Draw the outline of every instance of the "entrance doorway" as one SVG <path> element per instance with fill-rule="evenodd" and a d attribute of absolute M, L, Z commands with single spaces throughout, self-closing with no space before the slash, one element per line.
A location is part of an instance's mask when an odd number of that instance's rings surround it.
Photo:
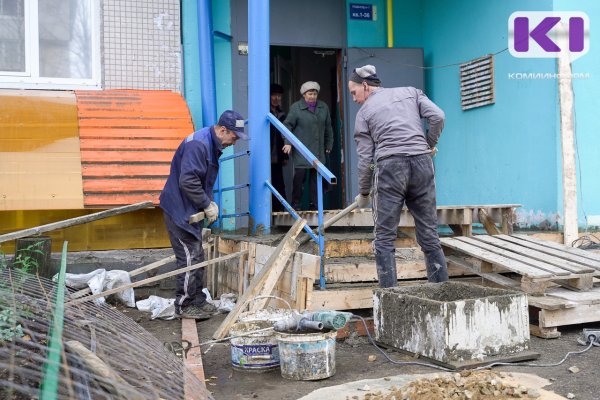
<path fill-rule="evenodd" d="M 288 46 L 270 46 L 270 82 L 280 84 L 284 89 L 282 104 L 283 111 L 287 113 L 291 105 L 302 98 L 299 89 L 303 82 L 310 81 L 317 81 L 321 88 L 318 99 L 326 103 L 329 108 L 334 136 L 333 148 L 324 165 L 337 177 L 337 185 L 328 185 L 324 180 L 324 209 L 339 209 L 343 208 L 344 189 L 342 148 L 344 148 L 343 137 L 343 127 L 340 107 L 341 101 L 339 97 L 338 84 L 341 72 L 341 49 L 336 49 Z M 284 167 L 284 179 L 286 190 L 285 198 L 290 202 L 292 190 L 293 166 L 289 161 Z M 301 206 L 301 209 L 308 209 L 309 197 L 308 179 L 306 179 Z"/>

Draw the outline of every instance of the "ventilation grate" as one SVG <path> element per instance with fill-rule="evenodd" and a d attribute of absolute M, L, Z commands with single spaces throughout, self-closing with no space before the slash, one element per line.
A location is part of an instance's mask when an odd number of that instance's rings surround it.
<path fill-rule="evenodd" d="M 461 95 L 461 105 L 463 110 L 466 110 L 495 103 L 494 78 L 493 58 L 491 54 L 465 63 L 460 65 Z"/>

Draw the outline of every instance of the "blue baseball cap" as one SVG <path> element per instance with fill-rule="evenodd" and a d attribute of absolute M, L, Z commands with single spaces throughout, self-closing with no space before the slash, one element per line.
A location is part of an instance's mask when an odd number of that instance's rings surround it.
<path fill-rule="evenodd" d="M 221 115 L 218 122 L 218 125 L 223 126 L 229 130 L 234 131 L 238 135 L 240 139 L 248 140 L 248 135 L 244 132 L 245 122 L 243 116 L 235 111 L 231 110 L 225 110 Z"/>

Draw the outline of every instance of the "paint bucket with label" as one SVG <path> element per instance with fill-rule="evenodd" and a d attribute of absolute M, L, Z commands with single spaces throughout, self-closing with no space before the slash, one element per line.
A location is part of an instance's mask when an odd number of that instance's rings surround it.
<path fill-rule="evenodd" d="M 279 344 L 279 352 L 281 373 L 284 378 L 295 380 L 318 380 L 327 378 L 332 376 L 336 373 L 335 356 L 335 348 L 337 331 L 332 330 L 328 331 L 323 331 L 307 333 L 291 332 L 276 332 L 277 340 Z"/>
<path fill-rule="evenodd" d="M 263 372 L 279 367 L 280 360 L 279 357 L 278 344 L 273 331 L 269 330 L 255 333 L 245 336 L 230 339 L 231 345 L 231 360 L 232 364 L 235 369 L 244 371 Z M 244 335 L 254 331 L 272 327 L 272 323 L 268 321 L 253 321 L 249 322 L 239 322 L 233 325 L 229 332 L 230 336 Z"/>

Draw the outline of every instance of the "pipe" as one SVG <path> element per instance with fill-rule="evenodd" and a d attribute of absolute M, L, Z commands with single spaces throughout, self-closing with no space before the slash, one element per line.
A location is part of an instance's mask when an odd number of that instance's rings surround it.
<path fill-rule="evenodd" d="M 394 46 L 393 22 L 393 0 L 387 0 L 387 47 L 389 48 L 393 48 Z"/>
<path fill-rule="evenodd" d="M 213 31 L 212 16 L 212 0 L 198 0 L 197 4 L 198 22 L 199 63 L 200 67 L 201 93 L 202 120 L 204 126 L 214 125 L 217 121 L 216 100 L 216 86 L 215 81 Z"/>
<path fill-rule="evenodd" d="M 249 132 L 250 160 L 249 167 L 251 172 L 250 177 L 250 216 L 249 227 L 252 234 L 260 233 L 269 234 L 271 226 L 271 194 L 265 183 L 270 177 L 270 157 L 265 157 L 265 152 L 270 150 L 270 139 L 269 122 L 267 118 L 269 111 L 269 0 L 249 0 L 248 5 L 248 66 Z"/>

